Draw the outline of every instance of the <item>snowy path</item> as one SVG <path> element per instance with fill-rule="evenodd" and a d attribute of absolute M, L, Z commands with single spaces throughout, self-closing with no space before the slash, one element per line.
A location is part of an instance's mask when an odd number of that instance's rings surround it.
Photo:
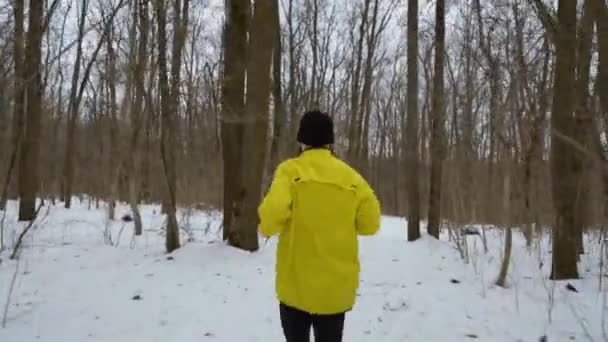
<path fill-rule="evenodd" d="M 244 253 L 217 243 L 201 242 L 188 244 L 169 258 L 162 253 L 162 238 L 156 230 L 149 231 L 129 249 L 130 225 L 126 228 L 119 247 L 103 245 L 103 212 L 81 209 L 68 211 L 54 208 L 43 225 L 36 229 L 28 243 L 35 247 L 24 250 L 16 285 L 11 301 L 6 329 L 0 329 L 0 342 L 54 341 L 69 342 L 94 341 L 128 342 L 143 341 L 282 341 L 277 305 L 274 295 L 274 242 L 270 242 L 255 254 Z M 403 240 L 404 221 L 388 217 L 379 236 L 361 239 L 362 280 L 357 307 L 347 316 L 345 341 L 537 341 L 540 336 L 548 333 L 549 341 L 587 341 L 583 326 L 595 341 L 602 341 L 601 322 L 602 295 L 598 292 L 593 260 L 582 260 L 581 269 L 590 268 L 585 279 L 573 283 L 580 293 L 565 291 L 563 282 L 555 285 L 555 304 L 552 314 L 553 324 L 548 323 L 548 294 L 552 283 L 544 281 L 536 257 L 529 256 L 517 237 L 511 273 L 511 288 L 503 289 L 492 286 L 500 258 L 499 235 L 492 234 L 494 246 L 486 256 L 471 245 L 472 263 L 464 264 L 449 243 L 425 238 L 415 243 L 408 243 Z M 3 309 L 15 265 L 4 253 L 0 269 L 0 303 Z M 163 221 L 150 206 L 143 212 L 147 227 L 158 227 Z M 204 227 L 212 218 L 199 213 L 191 218 L 191 226 Z M 115 236 L 122 224 L 117 221 L 112 228 Z M 210 234 L 201 234 L 210 241 Z"/>

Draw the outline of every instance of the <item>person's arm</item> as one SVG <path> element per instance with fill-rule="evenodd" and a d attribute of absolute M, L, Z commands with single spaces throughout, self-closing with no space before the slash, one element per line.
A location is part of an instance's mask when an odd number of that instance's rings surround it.
<path fill-rule="evenodd" d="M 277 168 L 269 191 L 266 195 L 258 209 L 258 213 L 260 221 L 259 227 L 259 231 L 263 236 L 268 237 L 281 233 L 289 223 L 292 213 L 292 205 L 291 180 L 286 170 L 286 164 L 284 163 Z"/>
<path fill-rule="evenodd" d="M 377 233 L 380 228 L 381 218 L 381 213 L 380 204 L 376 196 L 370 186 L 365 180 L 361 179 L 360 185 L 358 186 L 359 198 L 359 205 L 357 210 L 356 223 L 356 227 L 358 235 L 373 235 Z"/>

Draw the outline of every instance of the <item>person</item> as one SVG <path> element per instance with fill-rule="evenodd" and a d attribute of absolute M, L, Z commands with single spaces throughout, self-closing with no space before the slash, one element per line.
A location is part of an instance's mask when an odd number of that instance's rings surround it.
<path fill-rule="evenodd" d="M 373 191 L 361 175 L 334 155 L 331 149 L 334 139 L 333 121 L 328 114 L 317 111 L 306 112 L 301 119 L 297 139 L 304 149 L 298 157 L 282 162 L 277 168 L 269 190 L 259 207 L 259 232 L 266 237 L 279 234 L 276 269 L 276 291 L 280 306 L 280 315 L 283 331 L 287 342 L 309 342 L 311 325 L 317 342 L 338 342 L 342 341 L 345 313 L 353 308 L 359 283 L 358 235 L 373 235 L 380 229 L 380 205 Z"/>

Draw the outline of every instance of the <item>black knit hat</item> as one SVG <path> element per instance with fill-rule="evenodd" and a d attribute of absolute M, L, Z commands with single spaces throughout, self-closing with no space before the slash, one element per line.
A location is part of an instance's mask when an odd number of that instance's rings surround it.
<path fill-rule="evenodd" d="M 333 120 L 328 114 L 317 111 L 311 111 L 305 113 L 301 119 L 297 137 L 297 141 L 305 145 L 318 148 L 335 143 L 334 142 Z"/>

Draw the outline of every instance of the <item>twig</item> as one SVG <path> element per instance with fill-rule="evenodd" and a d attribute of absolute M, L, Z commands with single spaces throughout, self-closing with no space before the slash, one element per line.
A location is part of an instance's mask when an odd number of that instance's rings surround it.
<path fill-rule="evenodd" d="M 600 248 L 599 273 L 599 290 L 602 291 L 603 287 L 603 282 L 604 262 L 604 258 L 607 252 L 605 251 L 606 245 L 607 244 L 600 239 Z"/>
<path fill-rule="evenodd" d="M 586 323 L 584 319 L 580 316 L 570 301 L 569 303 L 569 307 L 573 315 L 581 327 L 585 336 L 590 342 L 594 342 L 595 340 L 594 339 L 590 333 Z"/>
<path fill-rule="evenodd" d="M 12 260 L 16 259 L 18 256 L 23 239 L 27 233 L 32 227 L 36 221 L 36 219 L 41 209 L 44 205 L 44 201 L 42 198 L 41 201 L 35 213 L 34 217 L 28 224 L 24 230 L 20 234 L 16 244 L 11 255 L 9 259 Z"/>
<path fill-rule="evenodd" d="M 17 276 L 19 271 L 20 261 L 21 260 L 17 260 L 15 270 L 12 277 L 11 284 L 8 291 L 7 296 L 7 297 L 4 308 L 2 324 L 2 329 L 6 328 L 6 324 L 7 320 L 9 305 L 10 307 L 10 302 L 16 281 Z"/>
<path fill-rule="evenodd" d="M 486 254 L 489 252 L 487 240 L 486 231 L 486 227 L 487 226 L 483 225 L 481 227 L 481 233 L 480 237 L 484 248 L 484 254 Z"/>
<path fill-rule="evenodd" d="M 118 247 L 120 242 L 120 239 L 126 225 L 126 223 L 123 223 L 123 224 L 117 236 L 115 247 Z"/>
<path fill-rule="evenodd" d="M 111 228 L 110 230 L 111 220 L 107 218 L 106 217 L 106 222 L 105 227 L 103 233 L 104 239 L 104 243 L 111 245 L 109 246 L 114 246 L 112 239 Z"/>
<path fill-rule="evenodd" d="M 608 317 L 606 317 L 606 314 L 608 310 L 607 295 L 608 292 L 605 288 L 602 292 L 602 332 L 604 341 L 608 342 L 608 332 L 607 323 Z M 604 270 L 600 270 L 600 276 L 603 271 Z"/>
<path fill-rule="evenodd" d="M 7 214 L 7 210 L 5 207 L 3 211 L 2 209 L 2 216 L 0 219 L 0 251 L 1 253 L 4 249 L 4 241 L 5 221 Z"/>

